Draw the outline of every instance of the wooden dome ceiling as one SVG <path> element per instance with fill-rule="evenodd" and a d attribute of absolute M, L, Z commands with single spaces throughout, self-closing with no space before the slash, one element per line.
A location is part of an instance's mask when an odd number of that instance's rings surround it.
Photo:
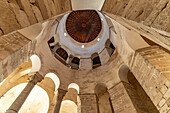
<path fill-rule="evenodd" d="M 87 43 L 93 41 L 99 34 L 101 30 L 102 26 L 101 20 L 99 15 L 97 11 L 93 10 L 77 10 L 79 11 L 75 11 L 71 12 L 67 18 L 66 23 L 66 29 L 68 33 L 74 40 L 79 42 L 82 43 Z"/>

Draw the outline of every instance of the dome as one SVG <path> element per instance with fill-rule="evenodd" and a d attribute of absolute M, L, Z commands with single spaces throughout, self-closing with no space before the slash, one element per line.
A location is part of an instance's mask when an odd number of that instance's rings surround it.
<path fill-rule="evenodd" d="M 102 28 L 102 25 L 100 17 L 98 13 L 96 12 L 98 11 L 92 10 L 76 10 L 78 11 L 74 11 L 69 14 L 66 21 L 66 29 L 68 34 L 75 40 L 81 43 L 87 43 L 93 41 L 99 34 Z"/>

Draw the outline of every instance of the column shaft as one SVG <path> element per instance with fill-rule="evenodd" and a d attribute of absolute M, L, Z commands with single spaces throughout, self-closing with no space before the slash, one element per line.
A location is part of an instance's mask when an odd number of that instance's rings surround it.
<path fill-rule="evenodd" d="M 67 91 L 60 89 L 58 89 L 57 104 L 56 102 L 55 108 L 53 113 L 59 113 L 62 100 L 63 100 L 63 98 L 65 95 Z"/>
<path fill-rule="evenodd" d="M 12 104 L 6 112 L 7 113 L 18 113 L 18 112 L 22 106 L 28 96 L 32 90 L 33 88 L 37 83 L 38 82 L 40 82 L 43 78 L 40 74 L 36 73 L 38 74 L 33 75 L 31 79 L 23 90 L 20 94 Z"/>

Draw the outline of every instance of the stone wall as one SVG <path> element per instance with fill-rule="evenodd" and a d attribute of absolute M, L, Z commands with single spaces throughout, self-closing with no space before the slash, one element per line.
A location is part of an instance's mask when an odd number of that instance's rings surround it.
<path fill-rule="evenodd" d="M 115 113 L 137 113 L 137 110 L 133 104 L 124 86 L 123 82 L 120 82 L 114 86 L 108 90 L 108 91 L 110 95 L 111 100 L 113 107 Z"/>
<path fill-rule="evenodd" d="M 32 42 L 27 38 L 19 33 L 20 32 L 16 32 L 14 33 L 0 37 L 0 44 L 1 42 L 0 49 L 0 81 L 2 81 L 4 79 L 17 68 L 20 64 L 29 59 L 29 55 L 31 51 Z"/>
<path fill-rule="evenodd" d="M 170 20 L 169 22 L 170 14 L 170 1 L 168 0 L 118 0 L 106 0 L 103 6 L 102 11 L 106 11 L 106 12 L 121 16 L 126 18 L 137 22 L 141 22 L 145 24 L 146 25 L 154 27 L 158 29 L 163 30 L 169 32 L 170 32 Z"/>
<path fill-rule="evenodd" d="M 98 113 L 97 103 L 96 96 L 95 94 L 81 94 L 79 95 L 81 102 L 81 113 Z"/>
<path fill-rule="evenodd" d="M 0 36 L 11 32 L 28 26 L 42 21 L 50 18 L 57 15 L 71 10 L 71 4 L 70 0 L 31 0 L 1 0 L 0 3 Z"/>
<path fill-rule="evenodd" d="M 168 112 L 170 109 L 170 67 L 170 54 L 161 48 L 157 46 L 152 46 L 150 47 L 149 47 L 137 50 L 137 51 L 134 58 L 132 66 L 130 67 L 132 72 L 135 76 L 138 81 L 145 91 L 152 101 L 159 111 L 161 113 L 168 113 Z"/>
<path fill-rule="evenodd" d="M 121 32 L 124 32 L 124 28 L 131 31 L 134 31 L 143 37 L 144 37 L 157 44 L 169 50 L 170 50 L 170 36 L 168 32 L 164 32 L 153 28 L 151 28 L 141 23 L 138 23 L 134 21 L 129 20 L 125 18 L 117 16 L 116 15 L 105 12 L 102 12 L 106 15 L 109 16 L 111 20 L 114 25 L 116 32 L 116 36 L 120 37 L 119 38 L 123 37 Z M 127 35 L 125 36 L 132 37 L 128 35 Z"/>

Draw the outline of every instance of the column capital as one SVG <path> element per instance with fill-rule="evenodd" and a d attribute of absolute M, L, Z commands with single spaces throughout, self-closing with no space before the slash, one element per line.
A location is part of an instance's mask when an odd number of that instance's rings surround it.
<path fill-rule="evenodd" d="M 38 73 L 34 73 L 36 74 L 30 76 L 30 81 L 28 82 L 35 84 L 37 84 L 37 82 L 41 82 L 44 78 L 42 75 L 37 72 Z"/>
<path fill-rule="evenodd" d="M 58 89 L 58 95 L 65 96 L 65 95 L 67 92 L 67 91 L 62 89 Z"/>

